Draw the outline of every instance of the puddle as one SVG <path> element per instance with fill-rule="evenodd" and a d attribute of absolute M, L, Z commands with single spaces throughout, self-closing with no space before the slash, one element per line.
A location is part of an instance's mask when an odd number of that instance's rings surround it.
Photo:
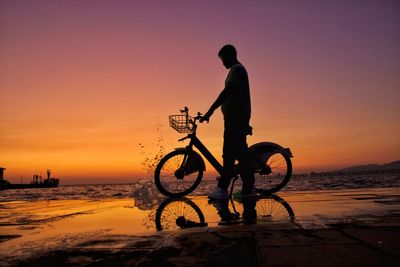
<path fill-rule="evenodd" d="M 82 244 L 94 246 L 100 245 L 90 242 L 103 236 L 105 241 L 101 245 L 109 246 L 121 246 L 122 241 L 116 240 L 107 244 L 107 236 L 134 236 L 138 238 L 150 238 L 141 243 L 143 247 L 148 243 L 154 244 L 157 235 L 164 235 L 174 231 L 192 228 L 217 227 L 230 227 L 225 225 L 249 224 L 256 223 L 284 229 L 303 228 L 323 228 L 337 222 L 360 218 L 366 214 L 378 215 L 398 211 L 400 199 L 400 188 L 386 188 L 386 189 L 326 191 L 310 192 L 287 192 L 274 196 L 242 201 L 236 200 L 210 203 L 206 197 L 200 196 L 178 199 L 159 199 L 148 202 L 134 198 L 91 200 L 51 200 L 7 202 L 1 202 L 0 221 L 0 258 L 25 257 L 51 250 L 62 250 Z M 376 197 L 364 197 L 373 195 Z"/>

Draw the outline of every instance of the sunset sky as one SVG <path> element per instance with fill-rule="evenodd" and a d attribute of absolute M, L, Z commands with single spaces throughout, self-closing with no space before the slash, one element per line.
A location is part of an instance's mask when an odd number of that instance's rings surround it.
<path fill-rule="evenodd" d="M 59 0 L 37 1 L 0 0 L 0 166 L 6 168 L 6 180 L 19 183 L 21 175 L 26 183 L 36 173 L 44 175 L 48 168 L 63 184 L 78 183 L 128 182 L 147 175 L 142 163 L 157 153 L 159 140 L 167 151 L 186 144 L 176 142 L 182 136 L 168 126 L 168 116 L 186 105 L 193 112 L 206 112 L 222 88 L 227 73 L 216 54 L 224 44 L 230 43 L 237 47 L 239 59 L 248 70 L 251 85 L 253 135 L 247 142 L 273 141 L 292 149 L 294 172 L 330 170 L 366 163 L 386 163 L 400 159 L 400 1 L 303 1 L 299 0 L 287 1 L 133 1 L 112 0 L 106 1 L 65 1 Z M 199 137 L 220 160 L 222 148 L 222 115 L 218 109 L 208 124 L 199 127 Z"/>

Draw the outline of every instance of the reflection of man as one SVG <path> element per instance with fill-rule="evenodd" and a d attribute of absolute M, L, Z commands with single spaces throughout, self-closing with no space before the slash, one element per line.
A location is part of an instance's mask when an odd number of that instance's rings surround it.
<path fill-rule="evenodd" d="M 239 222 L 238 220 L 240 216 L 240 214 L 236 213 L 232 213 L 229 208 L 229 199 L 219 199 L 215 201 L 212 201 L 213 206 L 217 209 L 217 212 L 221 219 L 218 225 L 229 225 L 238 224 Z"/>
<path fill-rule="evenodd" d="M 244 225 L 245 224 L 255 224 L 257 220 L 256 204 L 258 200 L 256 199 L 258 198 L 244 198 L 242 199 L 243 209 L 243 214 L 242 216 Z"/>
<path fill-rule="evenodd" d="M 229 198 L 228 189 L 230 181 L 234 174 L 234 165 L 236 159 L 239 163 L 239 170 L 243 181 L 242 192 L 242 197 L 251 197 L 256 196 L 254 188 L 254 174 L 251 168 L 251 160 L 245 136 L 251 132 L 251 128 L 249 124 L 251 113 L 250 94 L 248 77 L 247 72 L 243 65 L 237 59 L 237 53 L 235 47 L 231 45 L 226 45 L 217 53 L 223 64 L 229 71 L 228 75 L 225 82 L 225 87 L 202 119 L 208 121 L 215 110 L 220 106 L 224 117 L 224 132 L 223 155 L 223 174 L 219 180 L 217 188 L 213 192 L 209 194 L 209 198 L 214 199 L 224 199 Z"/>
<path fill-rule="evenodd" d="M 220 199 L 216 200 L 211 201 L 213 205 L 217 210 L 218 214 L 221 219 L 218 225 L 232 225 L 240 223 L 239 219 L 240 215 L 236 210 L 234 206 L 233 201 L 232 203 L 234 212 L 231 212 L 229 208 L 229 199 Z M 240 202 L 242 203 L 243 207 L 242 222 L 245 224 L 255 224 L 257 221 L 257 215 L 256 208 L 257 198 L 240 198 Z"/>

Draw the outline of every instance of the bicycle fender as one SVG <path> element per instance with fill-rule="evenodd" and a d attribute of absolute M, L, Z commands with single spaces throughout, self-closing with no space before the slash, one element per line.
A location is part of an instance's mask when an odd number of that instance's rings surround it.
<path fill-rule="evenodd" d="M 250 151 L 255 152 L 263 150 L 263 151 L 267 150 L 272 151 L 277 151 L 281 152 L 291 158 L 293 157 L 293 155 L 290 149 L 291 148 L 285 148 L 281 146 L 278 144 L 271 142 L 261 142 L 251 145 L 249 148 Z"/>
<path fill-rule="evenodd" d="M 197 152 L 193 150 L 189 150 L 186 148 L 175 148 L 176 151 L 189 151 L 190 155 L 190 161 L 191 165 L 199 166 L 200 168 L 200 170 L 204 171 L 206 170 L 205 163 L 203 159 Z"/>

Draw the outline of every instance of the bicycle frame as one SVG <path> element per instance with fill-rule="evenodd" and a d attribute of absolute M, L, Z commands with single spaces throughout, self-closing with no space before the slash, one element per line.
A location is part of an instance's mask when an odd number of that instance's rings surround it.
<path fill-rule="evenodd" d="M 198 113 L 198 116 L 193 118 L 189 120 L 188 109 L 186 106 L 180 113 L 185 113 L 186 119 L 186 125 L 192 124 L 193 128 L 191 133 L 190 133 L 185 137 L 178 140 L 179 141 L 190 139 L 189 145 L 185 147 L 186 150 L 193 151 L 193 146 L 197 148 L 202 155 L 206 158 L 218 173 L 222 176 L 223 170 L 223 166 L 219 162 L 210 152 L 200 140 L 196 135 L 197 127 L 196 121 L 200 120 L 202 118 L 200 113 Z M 258 147 L 268 147 L 272 151 L 276 151 L 278 150 L 285 154 L 289 157 L 292 157 L 292 154 L 289 148 L 284 148 L 277 144 L 268 142 L 263 142 L 252 145 L 249 149 L 253 148 L 255 149 Z M 271 168 L 267 165 L 260 159 L 252 155 L 253 161 L 257 164 L 257 168 L 255 169 L 258 173 L 267 175 L 271 172 Z M 188 159 L 186 155 L 180 169 L 186 165 Z M 237 167 L 234 172 L 234 177 L 237 178 L 238 172 Z M 196 153 L 199 157 L 202 163 L 204 167 L 204 160 Z"/>
<path fill-rule="evenodd" d="M 189 145 L 185 148 L 192 150 L 193 148 L 192 149 L 193 146 L 197 148 L 199 151 L 209 162 L 220 175 L 222 175 L 223 169 L 222 165 L 218 162 L 218 161 L 204 145 L 196 135 L 190 134 L 189 137 L 191 139 Z"/>
<path fill-rule="evenodd" d="M 193 132 L 189 134 L 185 137 L 181 139 L 178 140 L 180 141 L 184 141 L 182 140 L 190 139 L 189 143 L 186 147 L 187 150 L 193 150 L 193 146 L 196 147 L 199 151 L 208 161 L 220 175 L 222 175 L 223 169 L 223 167 L 219 162 L 211 153 L 200 140 L 196 135 L 197 126 L 194 122 L 194 127 Z M 183 165 L 185 161 L 186 163 L 186 159 L 183 159 Z"/>

